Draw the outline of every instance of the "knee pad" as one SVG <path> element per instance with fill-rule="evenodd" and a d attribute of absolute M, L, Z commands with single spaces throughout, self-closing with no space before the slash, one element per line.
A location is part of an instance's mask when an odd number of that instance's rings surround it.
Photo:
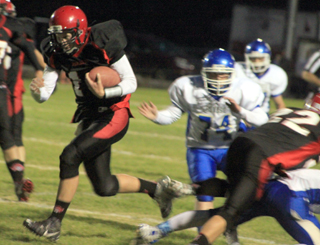
<path fill-rule="evenodd" d="M 214 199 L 214 197 L 205 195 L 200 195 L 196 197 L 198 201 L 203 202 L 212 202 Z"/>
<path fill-rule="evenodd" d="M 105 185 L 102 185 L 98 186 L 94 185 L 94 189 L 96 194 L 100 196 L 113 196 L 117 194 L 119 190 L 119 183 L 117 177 L 113 175 L 111 175 L 107 180 L 105 183 Z"/>
<path fill-rule="evenodd" d="M 71 144 L 66 147 L 65 148 L 60 156 L 60 178 L 63 179 L 71 178 L 79 175 L 79 167 L 82 161 L 82 160 L 79 154 L 78 155 L 77 148 L 73 145 Z"/>

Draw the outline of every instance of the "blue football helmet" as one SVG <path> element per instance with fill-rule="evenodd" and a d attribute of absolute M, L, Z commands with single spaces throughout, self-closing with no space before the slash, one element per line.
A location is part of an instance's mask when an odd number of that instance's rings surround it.
<path fill-rule="evenodd" d="M 271 61 L 271 49 L 268 43 L 265 43 L 263 40 L 258 38 L 258 39 L 248 44 L 245 49 L 245 56 L 246 66 L 251 69 L 254 73 L 263 73 L 269 68 Z M 253 60 L 256 58 L 261 59 L 261 61 L 257 61 Z"/>
<path fill-rule="evenodd" d="M 222 96 L 228 92 L 231 84 L 234 77 L 234 70 L 235 60 L 233 56 L 225 50 L 220 48 L 209 52 L 203 59 L 203 64 L 201 73 L 204 83 L 206 89 L 210 95 L 215 96 Z M 216 77 L 220 75 L 228 75 L 222 80 Z"/>

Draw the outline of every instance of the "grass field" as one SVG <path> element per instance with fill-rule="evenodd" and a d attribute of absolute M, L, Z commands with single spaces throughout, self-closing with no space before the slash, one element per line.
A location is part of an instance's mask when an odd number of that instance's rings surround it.
<path fill-rule="evenodd" d="M 46 219 L 51 212 L 55 200 L 59 178 L 59 156 L 63 149 L 73 137 L 75 125 L 68 124 L 76 106 L 71 85 L 60 85 L 58 89 L 46 103 L 38 104 L 34 101 L 27 88 L 24 98 L 25 117 L 24 130 L 24 141 L 27 152 L 26 171 L 26 176 L 32 179 L 35 185 L 35 191 L 28 203 L 20 203 L 16 201 L 12 181 L 2 158 L 0 164 L 1 175 L 0 184 L 0 244 L 9 245 L 28 244 L 37 245 L 50 243 L 47 239 L 34 236 L 22 226 L 23 219 L 30 218 L 36 220 Z M 146 88 L 139 88 L 132 96 L 131 105 L 135 118 L 131 120 L 129 130 L 125 138 L 113 146 L 111 166 L 113 173 L 124 173 L 138 177 L 154 180 L 166 175 L 184 182 L 189 182 L 185 157 L 185 144 L 184 140 L 186 121 L 186 116 L 174 124 L 167 126 L 161 126 L 154 124 L 141 116 L 138 112 L 137 107 L 140 102 L 152 100 L 161 110 L 171 103 L 166 91 Z M 80 183 L 75 197 L 63 222 L 62 233 L 58 244 L 69 245 L 87 244 L 94 245 L 119 245 L 128 244 L 130 239 L 134 237 L 136 226 L 140 223 L 156 224 L 162 221 L 159 210 L 155 203 L 146 194 L 119 194 L 113 197 L 102 198 L 95 195 L 81 165 Z M 239 227 L 240 244 L 296 244 L 272 218 L 264 217 L 253 220 Z M 177 245 L 186 244 L 196 236 L 196 229 L 191 229 L 174 233 L 157 243 L 161 245 Z M 174 201 L 173 215 L 193 209 L 194 205 L 194 196 Z M 303 101 L 287 99 L 287 106 L 303 106 Z M 215 244 L 226 244 L 222 236 Z M 220 206 L 224 200 L 217 198 L 215 205 Z M 26 82 L 26 88 L 30 83 Z"/>

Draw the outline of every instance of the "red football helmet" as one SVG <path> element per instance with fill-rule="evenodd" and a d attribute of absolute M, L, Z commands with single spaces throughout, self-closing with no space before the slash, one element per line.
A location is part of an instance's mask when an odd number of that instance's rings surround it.
<path fill-rule="evenodd" d="M 8 2 L 7 5 L 6 9 L 7 15 L 14 17 L 16 16 L 16 11 L 15 6 L 12 2 Z"/>
<path fill-rule="evenodd" d="M 0 0 L 0 4 L 8 4 L 10 1 L 11 0 Z"/>
<path fill-rule="evenodd" d="M 10 0 L 0 0 L 0 14 L 4 14 L 5 16 L 7 9 L 6 11 L 8 3 L 11 3 Z"/>
<path fill-rule="evenodd" d="M 53 42 L 61 47 L 61 43 L 56 39 L 56 34 L 68 33 L 72 33 L 72 39 L 67 42 L 71 43 L 75 43 L 77 45 L 76 49 L 78 50 L 80 46 L 84 44 L 86 40 L 87 35 L 88 25 L 87 18 L 85 14 L 80 8 L 76 6 L 67 5 L 59 8 L 51 15 L 49 22 L 49 27 L 48 32 L 53 38 Z M 67 53 L 70 53 L 74 51 L 74 50 L 63 50 Z"/>
<path fill-rule="evenodd" d="M 319 115 L 320 113 L 320 93 L 315 94 L 313 97 L 312 97 L 306 100 L 305 107 L 305 109 L 311 110 L 318 113 Z"/>

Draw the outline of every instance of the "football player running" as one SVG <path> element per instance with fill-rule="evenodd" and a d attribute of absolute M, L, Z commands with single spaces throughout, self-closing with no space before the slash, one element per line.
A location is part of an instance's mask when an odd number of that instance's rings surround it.
<path fill-rule="evenodd" d="M 158 202 L 164 219 L 168 214 L 171 207 L 171 203 L 162 202 L 160 186 L 155 182 L 148 181 L 124 174 L 112 175 L 110 169 L 111 145 L 122 139 L 127 131 L 131 115 L 129 101 L 131 94 L 137 89 L 137 82 L 131 66 L 124 51 L 127 42 L 122 26 L 117 20 L 111 20 L 88 27 L 86 15 L 79 7 L 67 5 L 58 8 L 51 16 L 48 29 L 50 36 L 44 39 L 41 44 L 47 66 L 44 71 L 43 79 L 33 79 L 30 85 L 31 92 L 35 100 L 40 103 L 47 101 L 55 88 L 60 70 L 65 71 L 72 83 L 78 106 L 73 118 L 73 123 L 79 123 L 75 138 L 64 149 L 60 157 L 60 183 L 53 211 L 49 218 L 39 222 L 28 219 L 23 222 L 24 226 L 39 236 L 43 236 L 52 241 L 58 240 L 60 235 L 61 222 L 75 194 L 79 179 L 79 165 L 83 162 L 88 176 L 96 194 L 100 196 L 113 196 L 119 193 L 146 193 Z M 90 70 L 97 66 L 109 66 L 118 72 L 121 79 L 120 83 L 113 87 L 103 89 L 99 75 L 96 82 L 90 79 L 88 75 Z"/>
<path fill-rule="evenodd" d="M 42 77 L 42 68 L 36 56 L 34 44 L 25 38 L 25 31 L 24 24 L 15 18 L 11 17 L 9 13 L 13 12 L 13 6 L 9 0 L 0 0 L 0 65 L 0 102 L 0 144 L 6 164 L 14 183 L 15 189 L 15 193 L 19 201 L 27 202 L 30 194 L 33 190 L 33 184 L 31 180 L 24 177 L 25 173 L 25 154 L 22 139 L 22 123 L 23 119 L 22 98 L 23 86 L 17 78 L 18 74 L 19 60 L 19 55 L 21 50 L 28 57 L 36 71 L 36 76 Z"/>
<path fill-rule="evenodd" d="M 246 46 L 244 54 L 245 58 L 245 62 L 236 62 L 235 67 L 237 77 L 245 77 L 249 78 L 261 86 L 265 97 L 262 106 L 263 110 L 267 113 L 269 113 L 270 107 L 270 98 L 272 98 L 274 102 L 277 109 L 285 108 L 285 104 L 282 95 L 287 87 L 288 82 L 288 78 L 286 72 L 280 67 L 274 64 L 271 64 L 271 49 L 268 43 L 265 42 L 261 39 L 257 39 Z"/>
<path fill-rule="evenodd" d="M 139 110 L 142 115 L 158 124 L 165 125 L 171 124 L 182 117 L 182 113 L 188 113 L 187 132 L 186 138 L 187 154 L 186 153 L 189 174 L 193 183 L 200 183 L 216 176 L 216 171 L 219 170 L 225 171 L 226 157 L 229 146 L 238 133 L 241 122 L 239 121 L 244 120 L 248 123 L 255 126 L 259 126 L 267 122 L 268 118 L 267 114 L 260 107 L 264 98 L 262 91 L 259 85 L 246 78 L 236 78 L 234 69 L 235 61 L 232 55 L 222 49 L 216 49 L 211 51 L 204 57 L 201 75 L 191 76 L 184 76 L 177 79 L 172 83 L 168 90 L 172 104 L 167 109 L 159 111 L 156 106 L 151 102 L 148 103 L 144 102 L 140 105 Z M 213 196 L 197 196 L 196 207 L 197 210 L 204 210 L 213 208 Z"/>

